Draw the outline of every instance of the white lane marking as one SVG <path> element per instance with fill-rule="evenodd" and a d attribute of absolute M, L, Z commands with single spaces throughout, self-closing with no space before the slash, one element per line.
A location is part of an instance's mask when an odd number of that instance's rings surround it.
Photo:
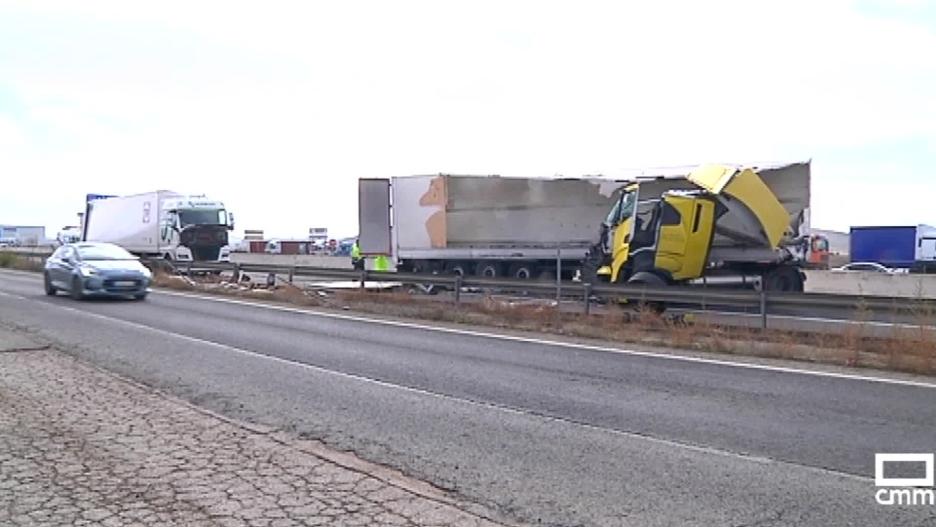
<path fill-rule="evenodd" d="M 388 326 L 476 337 L 574 349 L 686 362 L 728 367 L 831 378 L 925 388 L 936 388 L 936 383 L 903 379 L 880 377 L 761 364 L 636 350 L 630 349 L 574 343 L 454 328 L 359 316 L 309 310 L 252 302 L 241 300 L 159 290 L 152 290 L 155 294 L 172 296 L 286 312 L 308 316 L 384 325 Z"/>
<path fill-rule="evenodd" d="M 936 383 L 920 381 L 805 369 L 689 356 L 566 342 L 511 335 L 437 326 L 353 315 L 347 315 L 264 304 L 240 300 L 174 292 L 153 290 L 158 294 L 281 311 L 309 316 L 376 324 L 412 329 L 460 335 L 582 350 L 612 353 L 626 355 L 730 367 L 849 380 L 871 382 L 923 388 L 936 388 Z"/>
<path fill-rule="evenodd" d="M 765 457 L 676 441 L 584 423 L 564 418 L 529 411 L 505 405 L 468 399 L 414 387 L 397 384 L 369 377 L 330 369 L 289 359 L 269 355 L 213 341 L 174 332 L 138 323 L 48 302 L 44 302 L 12 294 L 0 292 L 0 295 L 37 303 L 75 313 L 84 316 L 202 345 L 213 347 L 253 358 L 301 368 L 319 373 L 414 394 L 496 411 L 579 427 L 589 430 L 628 438 L 705 454 L 721 456 L 764 465 L 775 464 L 793 467 L 831 476 L 865 482 L 874 479 L 869 477 Z"/>

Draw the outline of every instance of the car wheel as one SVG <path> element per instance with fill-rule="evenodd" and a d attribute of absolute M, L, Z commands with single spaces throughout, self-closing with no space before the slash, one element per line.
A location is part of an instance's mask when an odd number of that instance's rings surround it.
<path fill-rule="evenodd" d="M 71 283 L 70 294 L 71 297 L 76 300 L 81 300 L 84 298 L 83 289 L 83 285 L 79 276 L 74 276 Z"/>
<path fill-rule="evenodd" d="M 45 294 L 51 296 L 55 296 L 57 291 L 55 287 L 52 285 L 50 277 L 48 273 L 44 273 L 44 284 Z"/>

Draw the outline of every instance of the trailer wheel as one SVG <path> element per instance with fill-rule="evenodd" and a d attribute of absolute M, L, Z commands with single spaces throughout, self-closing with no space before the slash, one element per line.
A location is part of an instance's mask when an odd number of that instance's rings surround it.
<path fill-rule="evenodd" d="M 502 276 L 501 266 L 495 262 L 483 262 L 477 265 L 476 274 L 481 277 L 490 278 L 496 278 Z"/>
<path fill-rule="evenodd" d="M 508 274 L 511 278 L 522 280 L 528 280 L 536 276 L 537 270 L 535 264 L 526 262 L 519 262 L 511 265 Z"/>
<path fill-rule="evenodd" d="M 446 274 L 464 277 L 470 275 L 470 266 L 468 263 L 460 262 L 450 262 L 445 265 Z"/>
<path fill-rule="evenodd" d="M 804 288 L 803 277 L 799 269 L 791 266 L 779 266 L 764 274 L 762 280 L 762 286 L 765 291 L 790 292 L 803 292 Z"/>

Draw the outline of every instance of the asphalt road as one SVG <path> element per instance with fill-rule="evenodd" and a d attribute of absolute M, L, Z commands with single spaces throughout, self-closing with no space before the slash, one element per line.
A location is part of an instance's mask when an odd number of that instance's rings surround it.
<path fill-rule="evenodd" d="M 320 314 L 155 291 L 146 301 L 73 301 L 65 297 L 45 298 L 37 275 L 0 272 L 0 323 L 27 328 L 90 361 L 227 415 L 293 431 L 394 467 L 527 523 L 550 525 L 936 525 L 936 506 L 881 506 L 874 502 L 873 460 L 876 452 L 936 452 L 936 385 L 924 380 L 866 372 L 834 373 L 670 357 L 530 339 L 436 329 L 406 323 L 380 323 L 345 314 Z"/>

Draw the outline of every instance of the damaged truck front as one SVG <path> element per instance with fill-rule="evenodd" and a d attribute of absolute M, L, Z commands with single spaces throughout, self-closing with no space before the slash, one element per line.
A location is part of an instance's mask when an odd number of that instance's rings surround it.
<path fill-rule="evenodd" d="M 805 279 L 801 269 L 807 237 L 810 176 L 810 163 L 795 163 L 758 169 L 721 165 L 702 166 L 683 176 L 641 178 L 624 188 L 599 230 L 599 240 L 589 251 L 584 268 L 585 280 L 643 284 L 655 286 L 702 281 L 730 282 L 749 281 L 761 284 L 765 290 L 802 291 Z"/>

